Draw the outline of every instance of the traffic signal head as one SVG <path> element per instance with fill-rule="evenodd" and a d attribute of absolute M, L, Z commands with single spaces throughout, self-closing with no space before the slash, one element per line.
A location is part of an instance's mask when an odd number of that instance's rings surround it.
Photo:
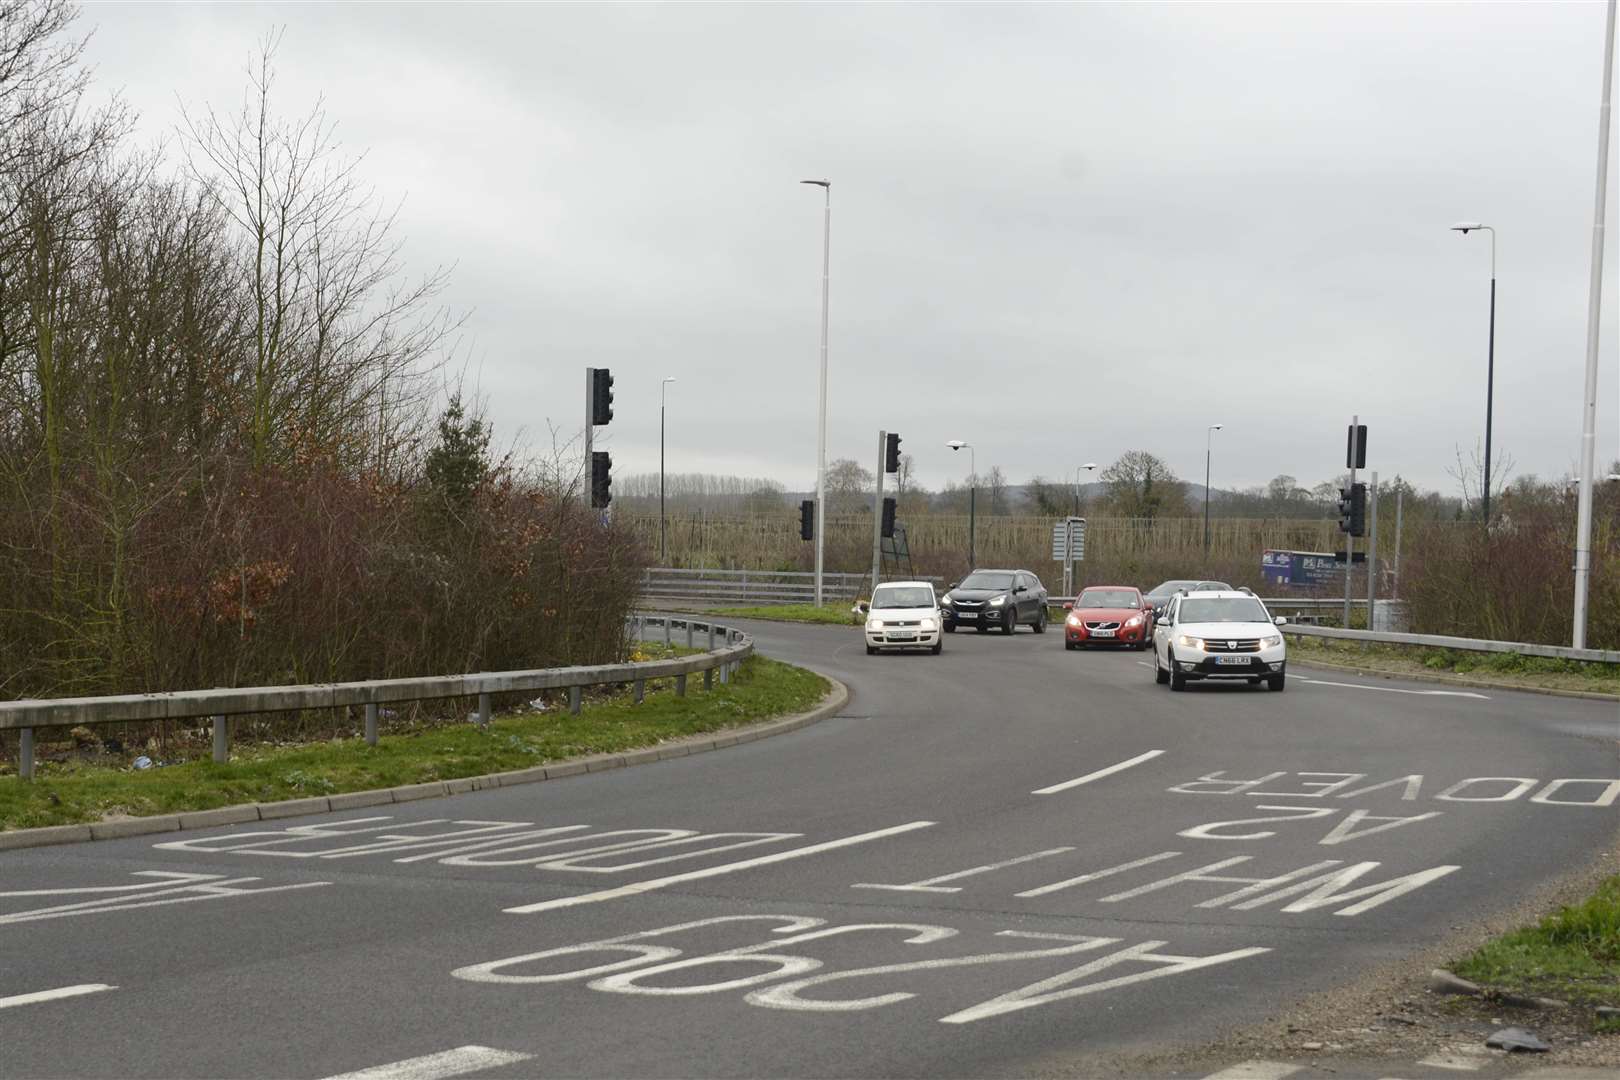
<path fill-rule="evenodd" d="M 892 538 L 895 534 L 896 500 L 891 497 L 884 497 L 882 505 L 881 536 L 885 538 Z"/>
<path fill-rule="evenodd" d="M 1367 488 L 1365 484 L 1358 482 L 1352 486 L 1350 496 L 1349 519 L 1349 527 L 1348 532 L 1353 536 L 1360 537 L 1366 535 L 1366 512 Z"/>
<path fill-rule="evenodd" d="M 601 426 L 609 424 L 613 417 L 612 405 L 613 399 L 612 387 L 614 380 L 607 368 L 594 368 L 592 372 L 592 393 L 591 400 L 593 425 Z"/>
<path fill-rule="evenodd" d="M 1339 526 L 1342 532 L 1349 533 L 1351 529 L 1351 491 L 1346 488 L 1339 488 L 1338 510 L 1340 517 Z"/>
<path fill-rule="evenodd" d="M 900 465 L 900 449 L 901 437 L 895 433 L 888 433 L 886 439 L 885 462 L 885 473 L 898 473 Z"/>
<path fill-rule="evenodd" d="M 815 513 L 815 500 L 807 499 L 801 502 L 801 539 L 808 541 L 814 539 Z"/>
<path fill-rule="evenodd" d="M 591 458 L 591 507 L 598 509 L 606 508 L 611 500 L 611 458 L 609 453 L 604 451 L 593 451 Z"/>

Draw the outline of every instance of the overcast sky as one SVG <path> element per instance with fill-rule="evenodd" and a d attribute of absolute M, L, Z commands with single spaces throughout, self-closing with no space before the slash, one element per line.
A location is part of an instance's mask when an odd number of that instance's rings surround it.
<path fill-rule="evenodd" d="M 600 436 L 621 472 L 657 470 L 659 380 L 676 376 L 669 390 L 668 469 L 773 476 L 795 489 L 814 483 L 823 196 L 801 178 L 833 180 L 828 457 L 875 458 L 878 428 L 900 431 L 923 483 L 936 487 L 969 468 L 944 442 L 973 441 L 980 469 L 1053 477 L 1138 447 L 1163 455 L 1183 478 L 1202 480 L 1207 425 L 1215 423 L 1214 484 L 1244 487 L 1289 472 L 1308 486 L 1338 471 L 1351 412 L 1370 425 L 1370 466 L 1453 492 L 1447 469 L 1483 439 L 1491 240 L 1447 231 L 1457 220 L 1481 220 L 1499 229 L 1495 441 L 1521 474 L 1564 475 L 1577 465 L 1605 7 L 1590 3 L 1194 5 L 187 5 L 88 4 L 99 86 L 120 89 L 149 140 L 173 134 L 180 103 L 235 108 L 257 39 L 284 26 L 278 62 L 281 109 L 302 114 L 319 95 L 381 195 L 402 199 L 408 265 L 457 264 L 447 303 L 469 313 L 466 355 L 502 441 L 549 442 L 548 421 L 572 439 L 583 424 L 583 368 L 606 365 L 616 377 L 616 419 Z M 1620 453 L 1616 224 L 1609 229 L 1599 406 L 1599 470 Z M 1609 218 L 1620 218 L 1619 162 L 1610 166 Z"/>

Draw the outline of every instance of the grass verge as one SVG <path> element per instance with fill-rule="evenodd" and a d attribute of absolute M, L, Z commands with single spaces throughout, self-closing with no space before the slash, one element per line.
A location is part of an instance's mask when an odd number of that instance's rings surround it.
<path fill-rule="evenodd" d="M 848 607 L 837 602 L 828 606 L 818 607 L 809 604 L 719 608 L 709 610 L 707 614 L 714 616 L 832 625 L 861 625 L 862 618 L 852 614 Z"/>
<path fill-rule="evenodd" d="M 1563 908 L 1541 920 L 1537 925 L 1512 931 L 1483 945 L 1453 968 L 1458 976 L 1495 989 L 1562 999 L 1577 1004 L 1620 1004 L 1620 875 L 1607 878 L 1585 902 Z"/>
<path fill-rule="evenodd" d="M 372 789 L 513 770 L 584 755 L 622 751 L 808 711 L 827 693 L 828 681 L 812 672 L 758 656 L 745 660 L 733 682 L 704 691 L 699 680 L 690 682 L 686 698 L 675 696 L 672 679 L 649 684 L 645 702 L 637 706 L 625 691 L 587 702 L 578 717 L 561 708 L 498 715 L 486 729 L 467 723 L 381 738 L 375 748 L 358 738 L 290 747 L 244 747 L 225 765 L 200 760 L 141 771 L 75 763 L 43 763 L 32 784 L 10 777 L 0 779 L 0 829 L 96 822 L 117 815 L 143 816 Z"/>
<path fill-rule="evenodd" d="M 1290 657 L 1304 661 L 1315 660 L 1394 674 L 1430 674 L 1453 675 L 1504 687 L 1531 687 L 1594 692 L 1620 695 L 1620 665 L 1591 663 L 1514 654 L 1478 653 L 1421 647 L 1359 643 L 1289 635 L 1287 641 Z"/>

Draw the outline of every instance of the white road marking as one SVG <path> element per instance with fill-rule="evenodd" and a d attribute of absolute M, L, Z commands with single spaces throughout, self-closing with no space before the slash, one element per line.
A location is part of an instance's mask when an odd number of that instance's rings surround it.
<path fill-rule="evenodd" d="M 1441 696 L 1467 698 L 1482 700 L 1492 700 L 1488 695 L 1465 691 L 1431 690 L 1417 690 L 1349 683 L 1317 679 L 1294 675 L 1296 681 L 1310 684 L 1421 696 Z"/>
<path fill-rule="evenodd" d="M 1049 856 L 1074 851 L 1074 847 L 1059 847 L 1022 856 L 1000 862 L 977 867 L 907 884 L 856 883 L 851 888 L 944 893 L 953 893 L 961 891 L 961 887 L 941 887 L 938 883 L 956 880 L 1032 861 Z"/>
<path fill-rule="evenodd" d="M 1204 1080 L 1280 1080 L 1302 1070 L 1303 1066 L 1290 1063 L 1254 1060 L 1240 1063 L 1208 1075 Z"/>
<path fill-rule="evenodd" d="M 1125 864 L 1086 874 L 1015 894 L 1019 898 L 1031 898 L 1062 890 L 1077 885 L 1111 876 L 1129 870 L 1179 856 L 1181 852 L 1167 851 Z"/>
<path fill-rule="evenodd" d="M 56 989 L 0 998 L 0 1009 L 8 1008 L 97 993 L 116 989 L 116 986 L 105 984 L 80 984 Z"/>
<path fill-rule="evenodd" d="M 1152 750 L 1127 760 L 1071 780 L 1033 791 L 1032 794 L 1043 795 L 1061 792 L 1122 771 L 1161 755 L 1165 752 L 1161 750 Z"/>
<path fill-rule="evenodd" d="M 327 1080 L 442 1080 L 488 1069 L 530 1060 L 534 1055 L 501 1050 L 475 1045 L 468 1045 L 451 1050 L 364 1069 L 331 1077 Z"/>
<path fill-rule="evenodd" d="M 937 823 L 930 821 L 915 821 L 910 823 L 740 861 L 579 895 L 561 897 L 546 901 L 505 909 L 506 913 L 527 914 L 635 896 L 669 886 L 723 875 L 742 870 L 776 863 L 930 827 Z"/>

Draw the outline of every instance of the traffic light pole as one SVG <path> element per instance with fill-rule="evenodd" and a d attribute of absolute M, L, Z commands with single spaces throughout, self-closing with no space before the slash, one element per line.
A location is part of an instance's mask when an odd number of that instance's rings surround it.
<path fill-rule="evenodd" d="M 873 515 L 874 529 L 871 586 L 874 592 L 880 580 L 884 477 L 886 469 L 887 432 L 880 430 L 878 434 L 878 448 L 876 474 L 876 489 L 874 499 Z"/>
<path fill-rule="evenodd" d="M 1377 558 L 1377 496 L 1378 482 L 1377 471 L 1370 473 L 1370 482 L 1368 488 L 1368 510 L 1367 593 L 1368 601 L 1367 630 L 1375 629 L 1373 624 L 1376 594 Z"/>
<path fill-rule="evenodd" d="M 1346 549 L 1344 601 L 1343 606 L 1343 627 L 1349 630 L 1351 623 L 1354 535 L 1347 529 L 1345 535 Z M 1353 499 L 1356 477 L 1357 444 L 1359 440 L 1359 416 L 1353 416 L 1350 432 L 1349 466 L 1350 470 L 1348 491 Z"/>
<path fill-rule="evenodd" d="M 586 367 L 586 389 L 585 398 L 586 420 L 584 431 L 583 483 L 588 486 L 592 468 L 593 456 L 592 458 L 595 411 L 595 367 Z"/>

